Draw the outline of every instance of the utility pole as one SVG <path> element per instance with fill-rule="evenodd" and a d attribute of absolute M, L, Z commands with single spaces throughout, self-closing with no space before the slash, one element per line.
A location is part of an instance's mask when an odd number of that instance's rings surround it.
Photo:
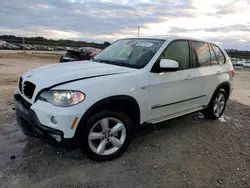
<path fill-rule="evenodd" d="M 23 36 L 23 53 L 25 57 L 25 40 Z"/>
<path fill-rule="evenodd" d="M 138 38 L 140 34 L 140 26 L 138 26 Z"/>

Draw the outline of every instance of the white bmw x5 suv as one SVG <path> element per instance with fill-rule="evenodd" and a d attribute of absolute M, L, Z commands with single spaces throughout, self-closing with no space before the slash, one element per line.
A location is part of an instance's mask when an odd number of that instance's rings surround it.
<path fill-rule="evenodd" d="M 66 145 L 69 144 L 82 149 L 88 158 L 98 161 L 110 160 L 122 154 L 127 148 L 131 140 L 135 128 L 144 123 L 156 123 L 197 111 L 202 111 L 205 117 L 216 119 L 222 115 L 231 91 L 231 84 L 234 74 L 234 69 L 227 53 L 217 45 L 206 41 L 184 38 L 169 38 L 165 39 L 143 38 L 129 38 L 116 41 L 97 55 L 92 61 L 86 61 L 52 65 L 35 69 L 25 73 L 20 77 L 19 84 L 14 96 L 16 115 L 24 134 Z"/>

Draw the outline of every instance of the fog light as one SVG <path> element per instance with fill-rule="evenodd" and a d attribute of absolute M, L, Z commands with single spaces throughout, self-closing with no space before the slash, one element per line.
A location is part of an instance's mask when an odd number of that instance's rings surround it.
<path fill-rule="evenodd" d="M 56 141 L 61 142 L 61 140 L 62 140 L 60 135 L 52 134 L 50 134 Z"/>
<path fill-rule="evenodd" d="M 57 124 L 57 120 L 56 119 L 53 115 L 51 118 L 51 122 L 54 124 Z"/>

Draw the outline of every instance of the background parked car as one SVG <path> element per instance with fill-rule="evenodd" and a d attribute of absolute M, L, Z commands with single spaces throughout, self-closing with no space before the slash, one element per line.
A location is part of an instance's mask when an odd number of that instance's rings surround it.
<path fill-rule="evenodd" d="M 237 62 L 233 62 L 233 66 L 235 66 L 239 67 L 243 66 L 243 65 L 242 61 L 235 61 Z"/>
<path fill-rule="evenodd" d="M 242 63 L 242 66 L 245 68 L 250 68 L 250 61 L 246 61 Z"/>
<path fill-rule="evenodd" d="M 0 40 L 0 47 L 4 44 L 7 42 L 5 41 Z"/>
<path fill-rule="evenodd" d="M 6 42 L 7 43 L 2 43 L 1 48 L 1 49 L 12 50 L 18 50 L 19 48 L 19 47 L 13 44 L 8 43 Z"/>
<path fill-rule="evenodd" d="M 56 47 L 55 50 L 58 51 L 65 51 L 67 49 L 64 47 Z"/>
<path fill-rule="evenodd" d="M 101 50 L 97 48 L 89 47 L 82 47 L 77 50 L 72 50 L 74 49 L 67 50 L 67 53 L 63 56 L 61 57 L 60 62 L 67 62 L 74 61 L 89 60 L 99 53 Z"/>

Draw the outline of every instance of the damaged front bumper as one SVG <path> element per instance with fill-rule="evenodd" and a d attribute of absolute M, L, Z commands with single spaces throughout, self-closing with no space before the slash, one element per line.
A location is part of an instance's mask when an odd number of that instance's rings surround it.
<path fill-rule="evenodd" d="M 47 141 L 51 143 L 56 143 L 61 145 L 70 146 L 72 143 L 73 138 L 71 139 L 65 139 L 64 136 L 63 132 L 59 130 L 51 128 L 41 124 L 35 112 L 30 108 L 31 104 L 30 104 L 22 98 L 20 94 L 15 94 L 14 97 L 14 102 L 15 106 L 16 116 L 18 123 L 21 128 L 23 133 L 27 135 L 27 136 L 36 137 L 42 140 Z"/>

